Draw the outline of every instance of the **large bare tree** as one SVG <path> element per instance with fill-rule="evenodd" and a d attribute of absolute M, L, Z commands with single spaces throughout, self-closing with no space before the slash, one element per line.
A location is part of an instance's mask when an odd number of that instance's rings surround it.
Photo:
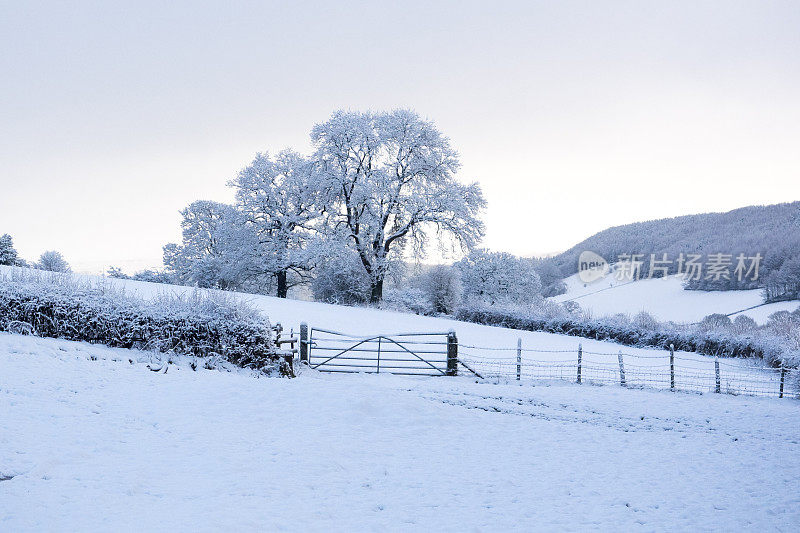
<path fill-rule="evenodd" d="M 326 203 L 330 208 L 327 227 L 334 233 L 342 234 L 355 249 L 371 281 L 371 302 L 382 300 L 383 285 L 389 264 L 389 254 L 409 245 L 413 253 L 421 253 L 432 236 L 444 237 L 466 249 L 472 248 L 484 235 L 484 226 L 479 216 L 486 203 L 478 183 L 464 185 L 454 177 L 460 165 L 457 152 L 451 147 L 449 140 L 431 123 L 409 109 L 380 113 L 340 111 L 334 113 L 329 120 L 314 127 L 312 133 L 318 174 L 322 180 L 321 187 L 328 195 Z"/>
<path fill-rule="evenodd" d="M 319 181 L 313 175 L 314 165 L 301 155 L 290 150 L 281 151 L 274 159 L 265 153 L 258 153 L 250 165 L 241 170 L 235 179 L 228 184 L 236 189 L 237 207 L 250 231 L 243 235 L 254 235 L 256 243 L 242 243 L 241 249 L 254 248 L 255 259 L 250 260 L 260 274 L 268 274 L 275 277 L 278 297 L 285 298 L 290 287 L 305 280 L 313 264 L 313 255 L 308 248 L 314 224 L 324 210 L 318 201 L 320 196 Z"/>

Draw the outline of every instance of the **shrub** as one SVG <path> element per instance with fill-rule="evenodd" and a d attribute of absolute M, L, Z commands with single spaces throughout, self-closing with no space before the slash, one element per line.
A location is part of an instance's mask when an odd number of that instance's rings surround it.
<path fill-rule="evenodd" d="M 462 287 L 459 273 L 454 267 L 445 265 L 437 265 L 432 267 L 424 273 L 420 275 L 416 282 L 420 289 L 426 294 L 430 306 L 437 313 L 450 314 L 454 312 L 461 302 Z"/>
<path fill-rule="evenodd" d="M 370 297 L 370 279 L 356 254 L 344 252 L 331 254 L 316 270 L 314 279 L 311 286 L 314 299 L 321 302 L 346 305 L 359 305 L 367 303 Z"/>
<path fill-rule="evenodd" d="M 768 336 L 736 336 L 729 333 L 699 331 L 689 326 L 679 326 L 672 324 L 657 324 L 646 328 L 623 324 L 618 320 L 588 319 L 578 316 L 557 316 L 483 307 L 460 308 L 456 315 L 458 320 L 488 325 L 531 331 L 539 331 L 583 337 L 598 340 L 606 340 L 625 345 L 655 347 L 668 350 L 671 344 L 678 350 L 723 357 L 763 358 L 767 363 L 776 366 L 781 364 L 795 366 L 798 360 L 787 339 Z"/>
<path fill-rule="evenodd" d="M 0 289 L 0 331 L 26 332 L 39 336 L 94 343 L 120 348 L 146 349 L 201 357 L 218 356 L 236 365 L 253 368 L 269 373 L 280 370 L 285 372 L 274 349 L 269 321 L 238 301 L 198 292 L 188 297 L 163 296 L 151 301 L 138 300 L 102 286 L 82 285 L 53 275 L 50 280 L 29 278 L 14 280 L 5 278 Z"/>
<path fill-rule="evenodd" d="M 35 265 L 37 269 L 53 272 L 57 272 L 66 273 L 71 271 L 71 268 L 60 252 L 56 251 L 47 251 L 42 253 L 40 257 L 39 262 Z"/>
<path fill-rule="evenodd" d="M 410 287 L 405 288 L 387 289 L 384 294 L 384 298 L 382 304 L 382 308 L 395 311 L 413 313 L 419 315 L 432 315 L 436 312 L 427 294 L 421 289 Z"/>

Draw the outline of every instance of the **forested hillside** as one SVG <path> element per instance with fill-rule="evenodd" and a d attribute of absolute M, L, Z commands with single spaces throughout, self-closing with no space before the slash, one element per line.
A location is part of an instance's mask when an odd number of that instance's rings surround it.
<path fill-rule="evenodd" d="M 750 206 L 723 213 L 710 213 L 677 217 L 629 224 L 610 228 L 600 232 L 564 252 L 545 261 L 565 278 L 577 271 L 579 254 L 585 250 L 596 252 L 612 263 L 626 254 L 642 254 L 641 277 L 650 276 L 650 253 L 661 259 L 665 255 L 670 262 L 665 264 L 669 274 L 678 273 L 680 254 L 702 254 L 701 263 L 708 264 L 711 255 L 722 254 L 731 256 L 730 279 L 707 275 L 705 270 L 696 280 L 689 283 L 687 288 L 710 290 L 723 290 L 767 287 L 770 299 L 780 299 L 798 288 L 796 281 L 800 278 L 800 201 L 766 206 Z M 739 253 L 749 258 L 761 254 L 758 277 L 753 280 L 753 273 L 740 280 L 733 274 Z M 662 275 L 663 270 L 654 271 L 654 277 Z"/>

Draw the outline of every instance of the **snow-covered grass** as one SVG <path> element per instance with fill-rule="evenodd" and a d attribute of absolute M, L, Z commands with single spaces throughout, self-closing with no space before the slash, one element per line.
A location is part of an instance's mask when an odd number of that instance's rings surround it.
<path fill-rule="evenodd" d="M 0 514 L 0 529 L 7 531 L 141 530 L 158 531 L 481 530 L 794 530 L 800 523 L 800 431 L 797 402 L 721 395 L 699 395 L 564 384 L 549 386 L 479 384 L 466 378 L 409 378 L 397 376 L 323 375 L 308 370 L 296 379 L 256 378 L 245 372 L 193 371 L 184 365 L 171 366 L 167 374 L 148 371 L 143 364 L 129 364 L 127 359 L 146 361 L 150 354 L 65 341 L 0 334 L 0 477 Z"/>
<path fill-rule="evenodd" d="M 563 280 L 567 287 L 567 293 L 551 298 L 557 302 L 573 300 L 596 317 L 613 315 L 619 313 L 634 315 L 642 311 L 646 311 L 660 321 L 673 321 L 679 323 L 691 323 L 700 321 L 704 317 L 715 313 L 728 314 L 755 306 L 759 307 L 731 315 L 734 317 L 740 314 L 752 317 L 759 324 L 764 324 L 772 313 L 783 310 L 793 311 L 800 306 L 799 301 L 780 302 L 758 306 L 764 301 L 760 290 L 727 291 L 695 291 L 683 289 L 683 282 L 680 276 L 670 276 L 666 278 L 636 280 L 632 282 L 627 280 L 619 281 L 613 274 L 592 283 L 584 284 L 576 274 Z"/>
<path fill-rule="evenodd" d="M 457 333 L 461 356 L 467 359 L 490 361 L 482 367 L 495 371 L 494 361 L 509 361 L 515 358 L 517 340 L 521 339 L 524 351 L 523 364 L 531 364 L 535 361 L 556 361 L 577 356 L 578 344 L 582 345 L 583 351 L 606 355 L 592 356 L 602 364 L 616 364 L 616 355 L 619 350 L 632 357 L 643 357 L 638 364 L 645 366 L 664 365 L 668 360 L 668 354 L 665 350 L 624 346 L 610 341 L 600 341 L 565 335 L 488 326 L 459 321 L 443 317 L 430 317 L 363 307 L 352 307 L 247 294 L 224 293 L 232 298 L 238 298 L 264 313 L 272 323 L 281 323 L 287 332 L 293 329 L 296 333 L 301 322 L 306 321 L 310 326 L 360 335 L 388 334 L 406 332 L 446 332 L 452 330 Z M 85 275 L 69 274 L 70 279 L 97 284 L 141 298 L 159 298 L 165 295 L 192 295 L 197 289 L 190 287 L 169 285 Z M 676 355 L 684 369 L 702 371 L 704 377 L 698 378 L 705 386 L 713 371 L 713 359 L 695 353 L 678 351 Z M 763 366 L 761 361 L 729 359 L 724 362 L 739 373 L 759 375 Z M 0 266 L 0 275 L 25 275 L 27 270 Z"/>

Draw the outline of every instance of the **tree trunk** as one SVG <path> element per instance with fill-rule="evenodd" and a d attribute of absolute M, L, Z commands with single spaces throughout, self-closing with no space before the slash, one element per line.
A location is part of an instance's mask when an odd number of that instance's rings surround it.
<path fill-rule="evenodd" d="M 378 303 L 382 300 L 383 294 L 383 286 L 384 280 L 382 275 L 380 278 L 374 281 L 371 285 L 371 290 L 370 303 L 374 304 Z"/>
<path fill-rule="evenodd" d="M 287 278 L 287 270 L 282 270 L 276 273 L 277 283 L 277 298 L 286 298 L 288 293 Z"/>

